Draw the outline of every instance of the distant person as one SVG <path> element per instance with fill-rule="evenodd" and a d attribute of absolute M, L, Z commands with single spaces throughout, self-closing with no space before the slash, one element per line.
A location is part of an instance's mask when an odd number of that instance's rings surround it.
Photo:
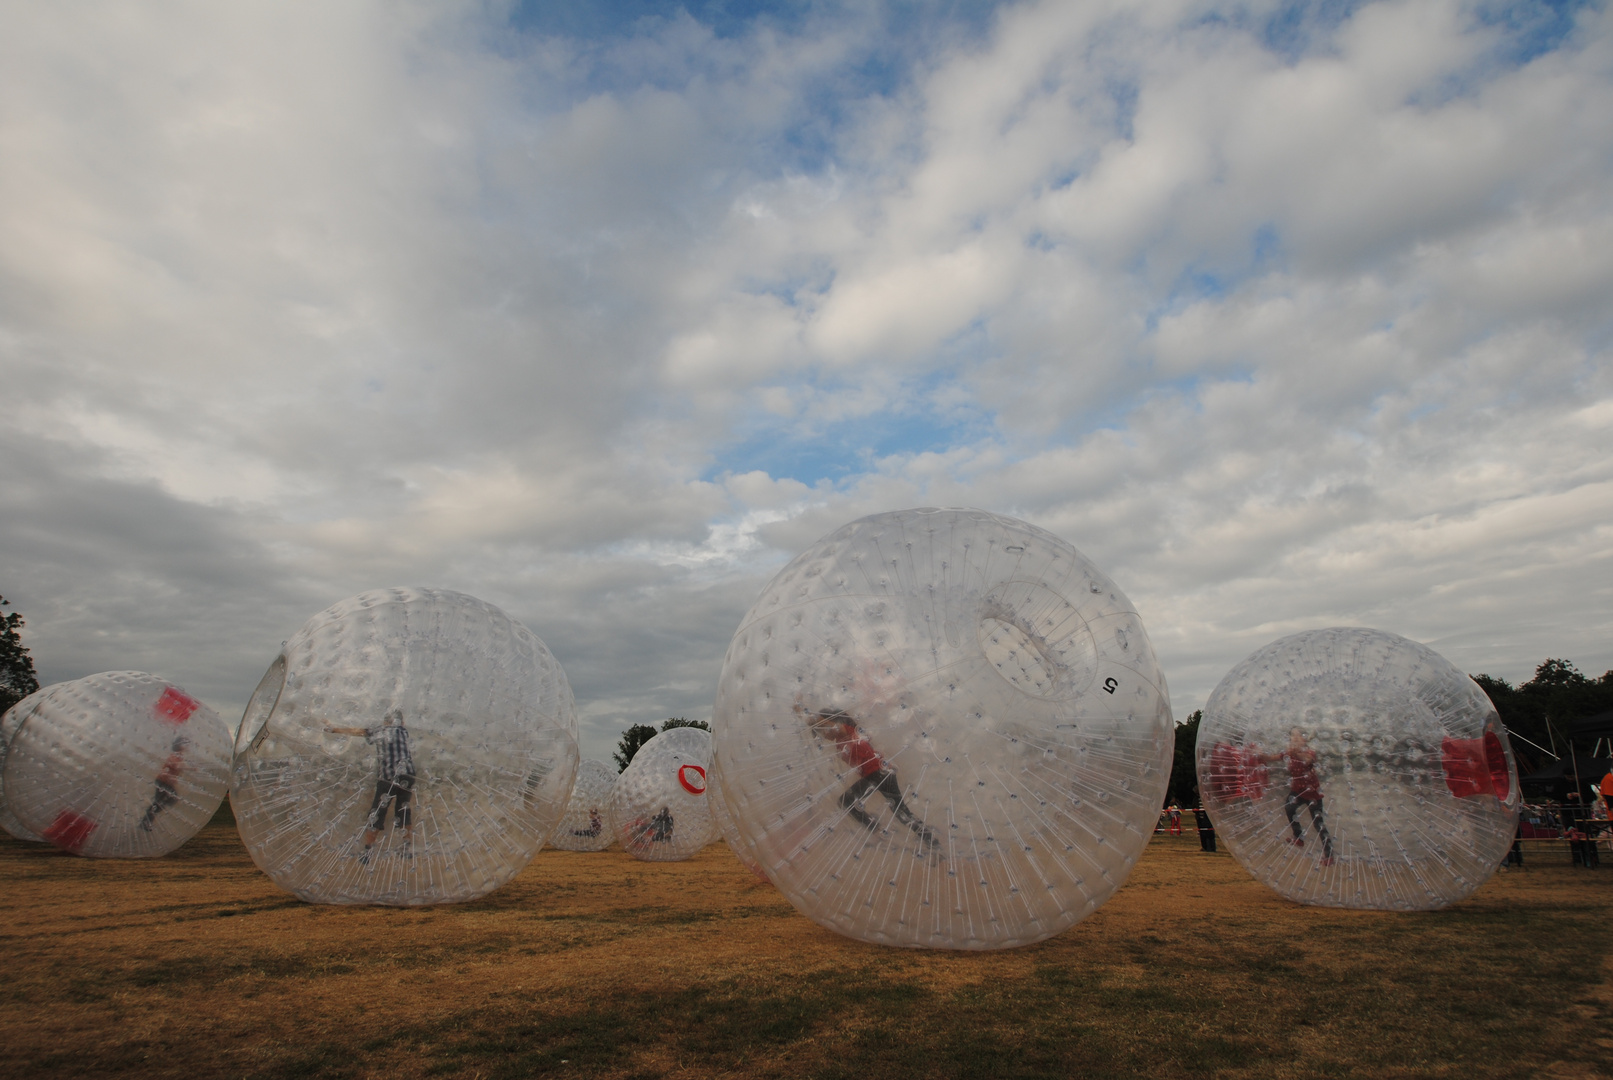
<path fill-rule="evenodd" d="M 859 777 L 841 796 L 839 804 L 852 818 L 871 831 L 876 828 L 876 820 L 861 807 L 867 796 L 877 791 L 892 808 L 895 818 L 914 833 L 927 851 L 940 847 L 928 827 L 906 806 L 896 772 L 889 768 L 853 718 L 843 711 L 812 713 L 806 721 L 818 737 L 834 743 L 838 756 L 859 773 Z M 798 704 L 797 711 L 805 711 Z"/>
<path fill-rule="evenodd" d="M 1301 806 L 1306 807 L 1323 846 L 1322 866 L 1331 866 L 1334 861 L 1331 839 L 1326 827 L 1320 782 L 1316 767 L 1318 756 L 1308 743 L 1300 728 L 1296 726 L 1291 728 L 1288 749 L 1275 754 L 1262 755 L 1261 760 L 1265 762 L 1285 761 L 1290 775 L 1290 788 L 1285 804 L 1285 813 L 1293 834 L 1288 842 L 1297 847 L 1304 847 L 1304 834 L 1297 815 Z"/>
<path fill-rule="evenodd" d="M 589 823 L 587 828 L 572 831 L 572 835 L 580 837 L 598 837 L 603 829 L 603 822 L 600 811 L 596 808 L 589 808 Z"/>
<path fill-rule="evenodd" d="M 1201 851 L 1215 853 L 1217 849 L 1213 822 L 1204 807 L 1193 808 L 1193 810 L 1201 844 Z"/>
<path fill-rule="evenodd" d="M 164 761 L 155 780 L 155 787 L 152 798 L 138 827 L 149 834 L 157 816 L 179 801 L 177 783 L 185 768 L 184 755 L 190 744 L 188 737 L 181 735 L 174 738 L 171 744 L 170 753 Z"/>
<path fill-rule="evenodd" d="M 1579 791 L 1571 791 L 1567 795 L 1561 814 L 1566 834 L 1569 838 L 1573 864 L 1588 869 L 1599 867 L 1599 857 L 1594 839 L 1590 839 L 1590 826 L 1588 808 L 1581 804 Z"/>
<path fill-rule="evenodd" d="M 630 834 L 625 846 L 631 851 L 643 851 L 651 844 L 670 843 L 674 837 L 675 820 L 668 807 L 663 806 L 660 811 L 648 820 L 639 817 L 630 827 Z"/>
<path fill-rule="evenodd" d="M 1168 833 L 1173 836 L 1182 836 L 1182 810 L 1174 800 L 1167 809 L 1170 824 Z"/>
<path fill-rule="evenodd" d="M 373 844 L 384 827 L 389 807 L 393 810 L 393 828 L 402 828 L 405 835 L 404 858 L 412 857 L 413 828 L 410 804 L 416 777 L 402 710 L 395 708 L 387 713 L 382 726 L 371 728 L 325 726 L 324 730 L 329 733 L 363 738 L 377 748 L 377 775 L 375 792 L 367 821 L 360 862 L 368 865 Z"/>

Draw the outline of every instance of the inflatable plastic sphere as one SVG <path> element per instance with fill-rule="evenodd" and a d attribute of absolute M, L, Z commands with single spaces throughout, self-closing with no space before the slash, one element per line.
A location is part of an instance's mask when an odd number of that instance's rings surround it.
<path fill-rule="evenodd" d="M 768 880 L 753 846 L 739 829 L 731 812 L 727 807 L 722 791 L 721 778 L 714 766 L 708 770 L 708 782 L 707 795 L 719 834 L 729 848 L 754 877 L 764 882 Z"/>
<path fill-rule="evenodd" d="M 1379 630 L 1338 628 L 1302 632 L 1268 644 L 1232 669 L 1209 696 L 1195 746 L 1201 797 L 1224 843 L 1248 872 L 1290 900 L 1323 906 L 1404 910 L 1440 908 L 1471 894 L 1492 875 L 1513 840 L 1519 803 L 1516 769 L 1505 729 L 1486 694 L 1460 670 L 1421 644 Z"/>
<path fill-rule="evenodd" d="M 24 826 L 6 806 L 4 787 L 4 762 L 11 739 L 24 717 L 30 714 L 37 703 L 42 700 L 45 691 L 41 689 L 24 698 L 0 716 L 0 828 L 16 839 L 35 842 L 44 842 L 44 838 Z"/>
<path fill-rule="evenodd" d="M 218 715 L 180 688 L 154 675 L 137 672 L 108 672 L 50 686 L 19 702 L 0 725 L 7 733 L 0 783 L 6 811 L 23 830 L 66 851 L 92 857 L 135 858 L 163 856 L 184 844 L 211 820 L 229 787 L 230 733 Z"/>
<path fill-rule="evenodd" d="M 563 671 L 539 639 L 499 609 L 472 596 L 441 590 L 390 589 L 363 593 L 317 614 L 286 643 L 248 704 L 236 745 L 231 794 L 241 834 L 254 860 L 278 885 L 308 902 L 426 904 L 469 900 L 494 890 L 526 866 L 553 831 L 568 802 L 578 765 L 574 701 Z"/>
<path fill-rule="evenodd" d="M 1026 523 L 978 511 L 921 509 L 870 516 L 840 528 L 794 560 L 768 585 L 734 636 L 720 676 L 714 727 L 724 799 L 769 877 L 808 918 L 851 937 L 891 945 L 967 949 L 1005 948 L 1049 938 L 1095 910 L 1122 884 L 1150 837 L 1168 780 L 1173 728 L 1165 682 L 1139 618 L 1114 584 L 1068 543 Z"/>
<path fill-rule="evenodd" d="M 606 849 L 614 840 L 607 821 L 610 793 L 617 779 L 617 771 L 609 764 L 595 760 L 586 760 L 581 763 L 566 812 L 561 818 L 550 839 L 550 846 L 563 850 L 593 852 Z"/>
<path fill-rule="evenodd" d="M 615 839 L 633 856 L 648 861 L 675 861 L 689 858 L 719 837 L 706 791 L 712 744 L 711 733 L 699 728 L 676 728 L 662 732 L 642 745 L 617 780 L 610 798 L 610 822 Z"/>

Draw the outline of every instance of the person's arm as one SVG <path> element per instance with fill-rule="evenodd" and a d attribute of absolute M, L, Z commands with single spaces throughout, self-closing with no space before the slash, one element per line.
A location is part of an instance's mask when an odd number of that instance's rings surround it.
<path fill-rule="evenodd" d="M 369 730 L 364 728 L 350 727 L 338 727 L 327 724 L 322 729 L 327 733 L 358 737 L 365 737 L 369 735 Z"/>

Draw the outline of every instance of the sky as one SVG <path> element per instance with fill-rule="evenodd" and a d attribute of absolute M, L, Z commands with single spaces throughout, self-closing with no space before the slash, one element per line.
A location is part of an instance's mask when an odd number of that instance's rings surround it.
<path fill-rule="evenodd" d="M 770 577 L 819 537 L 862 515 L 914 506 L 972 506 L 1021 518 L 1063 536 L 1113 578 L 1142 615 L 1182 720 L 1238 660 L 1283 634 L 1332 625 L 1374 626 L 1427 643 L 1464 670 L 1520 681 L 1549 656 L 1597 674 L 1613 666 L 1613 22 L 1607 4 L 1466 2 L 807 2 L 39 4 L 0 3 L 0 584 L 46 683 L 106 670 L 145 669 L 178 681 L 233 722 L 281 643 L 318 610 L 363 590 L 402 584 L 457 589 L 498 604 L 539 634 L 565 667 L 577 700 L 585 756 L 604 757 L 629 723 L 708 716 L 727 642 Z"/>

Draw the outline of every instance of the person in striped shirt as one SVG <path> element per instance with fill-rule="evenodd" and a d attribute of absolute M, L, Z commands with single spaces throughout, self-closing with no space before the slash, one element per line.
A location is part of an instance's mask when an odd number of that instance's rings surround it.
<path fill-rule="evenodd" d="M 372 846 L 385 826 L 388 809 L 392 807 L 394 828 L 402 828 L 405 836 L 404 858 L 412 857 L 413 826 L 410 805 L 415 778 L 415 770 L 409 746 L 409 737 L 401 709 L 395 708 L 387 713 L 382 726 L 370 728 L 324 726 L 327 733 L 363 738 L 377 748 L 377 782 L 364 836 L 364 849 L 360 857 L 360 863 L 368 864 Z"/>

